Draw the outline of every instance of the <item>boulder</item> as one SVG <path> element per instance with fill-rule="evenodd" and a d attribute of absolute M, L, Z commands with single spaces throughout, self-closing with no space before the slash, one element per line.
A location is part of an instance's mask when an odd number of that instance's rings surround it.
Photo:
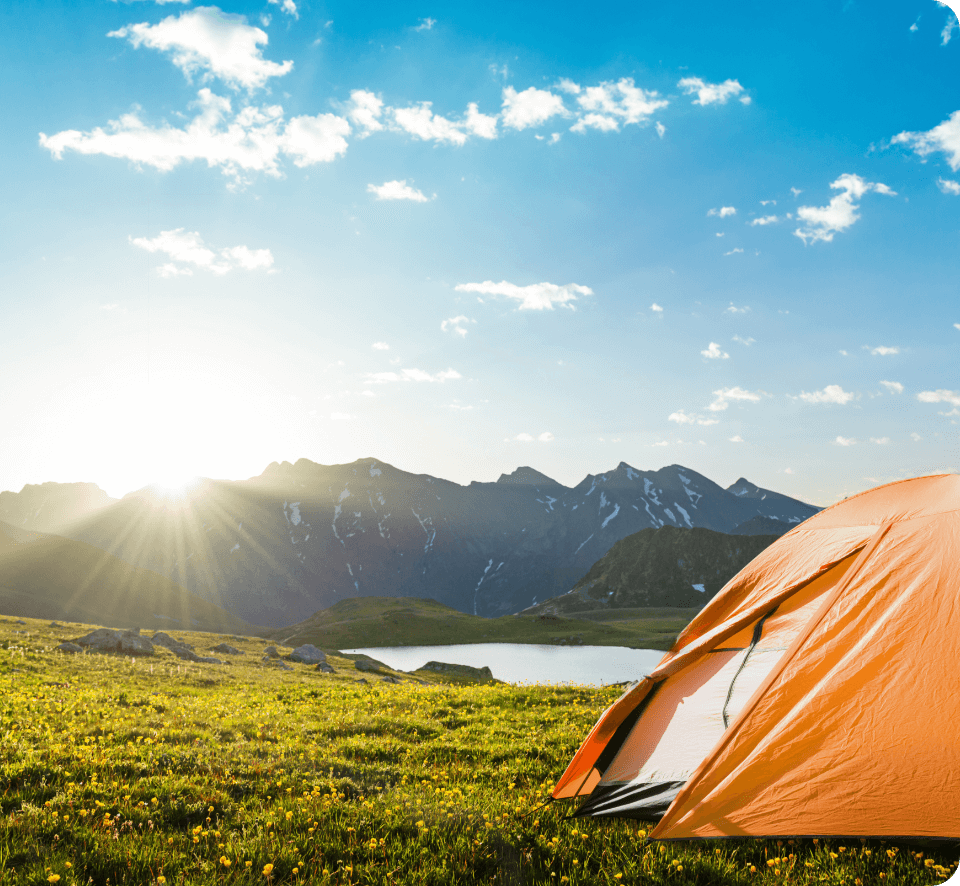
<path fill-rule="evenodd" d="M 315 664 L 326 661 L 326 657 L 325 653 L 312 644 L 303 644 L 292 651 L 286 658 L 290 661 L 308 664 Z"/>
<path fill-rule="evenodd" d="M 57 651 L 74 654 L 84 652 L 83 647 L 69 641 L 65 641 L 58 645 L 55 649 Z"/>
<path fill-rule="evenodd" d="M 418 670 L 448 675 L 461 678 L 474 679 L 480 681 L 490 681 L 494 679 L 490 669 L 487 665 L 479 668 L 466 665 L 431 661 Z"/>
<path fill-rule="evenodd" d="M 235 655 L 242 655 L 246 653 L 226 643 L 221 643 L 216 646 L 212 647 L 211 651 L 222 654 Z"/>
<path fill-rule="evenodd" d="M 265 648 L 263 653 L 265 658 L 279 658 L 279 654 L 275 646 L 269 646 Z"/>
<path fill-rule="evenodd" d="M 326 661 L 322 661 L 316 666 L 316 670 L 326 673 L 334 673 L 334 668 Z"/>
<path fill-rule="evenodd" d="M 192 650 L 194 647 L 184 641 L 172 637 L 164 632 L 155 632 L 151 640 L 155 645 L 159 645 L 171 650 L 178 648 L 188 649 Z"/>
<path fill-rule="evenodd" d="M 403 681 L 396 677 L 388 674 L 389 675 L 384 676 L 381 682 L 392 684 L 399 684 L 403 682 Z"/>
<path fill-rule="evenodd" d="M 359 659 L 355 661 L 355 667 L 357 671 L 365 672 L 380 673 L 382 669 L 387 667 L 382 663 L 372 659 Z"/>
<path fill-rule="evenodd" d="M 152 655 L 154 651 L 154 646 L 150 639 L 140 635 L 138 631 L 125 630 L 123 631 L 101 628 L 73 641 L 80 646 L 102 652 L 115 652 L 132 655 Z"/>

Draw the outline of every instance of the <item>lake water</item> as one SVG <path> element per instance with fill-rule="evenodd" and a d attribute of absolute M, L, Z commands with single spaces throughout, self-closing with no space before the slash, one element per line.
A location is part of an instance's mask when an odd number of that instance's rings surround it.
<path fill-rule="evenodd" d="M 496 679 L 511 683 L 586 684 L 602 685 L 637 680 L 651 671 L 665 655 L 663 651 L 605 646 L 580 646 L 572 647 L 548 645 L 496 643 L 437 646 L 418 646 L 346 649 L 341 651 L 352 654 L 365 654 L 397 670 L 414 671 L 431 660 L 479 667 L 488 666 Z"/>

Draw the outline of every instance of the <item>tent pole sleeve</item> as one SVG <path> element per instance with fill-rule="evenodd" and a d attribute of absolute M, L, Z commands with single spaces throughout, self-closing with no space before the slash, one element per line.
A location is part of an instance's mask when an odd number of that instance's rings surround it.
<path fill-rule="evenodd" d="M 650 836 L 654 839 L 661 838 L 679 814 L 685 802 L 703 776 L 713 765 L 716 760 L 735 738 L 741 727 L 762 699 L 771 685 L 779 676 L 840 597 L 853 582 L 894 523 L 884 523 L 867 545 L 863 548 L 855 561 L 842 580 L 831 593 L 793 642 L 772 671 L 768 674 L 714 748 L 688 780 Z"/>

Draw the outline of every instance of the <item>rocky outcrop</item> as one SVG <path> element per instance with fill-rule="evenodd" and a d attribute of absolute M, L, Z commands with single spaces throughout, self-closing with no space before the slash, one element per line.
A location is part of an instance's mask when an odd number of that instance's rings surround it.
<path fill-rule="evenodd" d="M 307 664 L 316 664 L 327 661 L 325 653 L 312 644 L 303 644 L 292 651 L 286 658 L 290 661 Z"/>
<path fill-rule="evenodd" d="M 82 653 L 84 651 L 82 646 L 76 644 L 68 641 L 64 641 L 55 648 L 55 651 L 72 654 Z"/>
<path fill-rule="evenodd" d="M 221 654 L 234 655 L 244 655 L 244 652 L 226 643 L 221 643 L 211 648 L 211 652 L 216 652 Z"/>
<path fill-rule="evenodd" d="M 73 641 L 78 646 L 100 652 L 112 652 L 135 656 L 154 655 L 154 645 L 151 640 L 141 635 L 138 630 L 118 630 L 101 628 Z"/>
<path fill-rule="evenodd" d="M 485 682 L 494 680 L 490 667 L 486 666 L 478 668 L 466 665 L 431 661 L 425 664 L 419 671 L 425 671 L 464 679 L 468 679 Z"/>

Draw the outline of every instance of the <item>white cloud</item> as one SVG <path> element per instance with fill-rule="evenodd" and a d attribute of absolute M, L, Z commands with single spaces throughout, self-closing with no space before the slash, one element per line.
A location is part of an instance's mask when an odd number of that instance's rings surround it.
<path fill-rule="evenodd" d="M 520 302 L 518 310 L 552 310 L 556 304 L 574 310 L 572 302 L 576 301 L 579 295 L 593 295 L 593 291 L 588 287 L 575 284 L 558 285 L 546 282 L 522 286 L 503 281 L 496 283 L 488 280 L 481 283 L 473 283 L 459 284 L 455 287 L 456 291 L 477 293 L 482 295 L 503 296 Z"/>
<path fill-rule="evenodd" d="M 658 137 L 662 139 L 666 131 L 666 128 L 661 122 L 657 121 L 655 127 Z"/>
<path fill-rule="evenodd" d="M 680 80 L 677 85 L 688 95 L 696 93 L 697 97 L 692 103 L 705 106 L 712 104 L 725 104 L 730 98 L 740 96 L 740 101 L 745 104 L 750 104 L 750 97 L 742 94 L 744 89 L 737 80 L 728 79 L 722 83 L 711 84 L 698 77 L 687 77 Z"/>
<path fill-rule="evenodd" d="M 67 149 L 82 154 L 107 156 L 153 167 L 161 171 L 170 171 L 183 162 L 203 160 L 211 167 L 220 167 L 225 174 L 242 182 L 244 173 L 261 172 L 274 176 L 281 175 L 279 161 L 281 153 L 290 156 L 299 167 L 331 161 L 346 152 L 350 126 L 346 119 L 330 114 L 295 117 L 285 124 L 281 106 L 246 107 L 233 114 L 230 100 L 216 95 L 204 87 L 193 106 L 198 108 L 197 115 L 181 129 L 165 123 L 156 127 L 144 123 L 135 111 L 90 132 L 66 130 L 49 137 L 40 133 L 40 144 L 59 160 Z"/>
<path fill-rule="evenodd" d="M 252 250 L 243 245 L 225 248 L 216 253 L 205 245 L 199 233 L 178 229 L 163 231 L 153 239 L 129 237 L 130 243 L 152 253 L 160 252 L 169 257 L 173 261 L 158 268 L 158 273 L 164 277 L 192 274 L 190 265 L 222 275 L 236 269 L 247 270 L 269 270 L 273 265 L 274 259 L 269 249 Z"/>
<path fill-rule="evenodd" d="M 736 386 L 731 388 L 721 389 L 713 392 L 714 399 L 707 408 L 713 412 L 725 411 L 728 407 L 730 401 L 741 401 L 756 402 L 760 400 L 761 396 L 759 393 L 751 392 Z"/>
<path fill-rule="evenodd" d="M 728 256 L 737 254 L 741 254 L 744 252 L 743 248 L 735 247 L 729 251 L 724 253 L 724 256 Z"/>
<path fill-rule="evenodd" d="M 380 185 L 368 184 L 366 192 L 375 194 L 378 200 L 386 200 L 390 201 L 405 200 L 416 202 L 429 202 L 428 198 L 419 190 L 407 185 L 406 180 L 393 180 Z"/>
<path fill-rule="evenodd" d="M 788 467 L 784 469 L 784 473 L 787 474 L 791 475 L 794 473 L 793 469 Z"/>
<path fill-rule="evenodd" d="M 390 349 L 389 343 L 382 342 L 377 342 L 373 343 L 372 348 L 376 350 L 386 351 Z"/>
<path fill-rule="evenodd" d="M 543 432 L 536 438 L 540 442 L 550 442 L 554 440 L 554 435 L 550 432 Z"/>
<path fill-rule="evenodd" d="M 562 78 L 557 82 L 556 87 L 562 91 L 572 95 L 580 94 L 581 90 L 580 85 L 568 78 Z"/>
<path fill-rule="evenodd" d="M 707 216 L 717 216 L 721 218 L 736 215 L 736 208 L 732 206 L 725 206 L 718 209 L 714 207 L 707 212 Z"/>
<path fill-rule="evenodd" d="M 668 420 L 680 424 L 695 424 L 697 419 L 695 415 L 686 414 L 683 410 L 678 410 L 668 416 Z"/>
<path fill-rule="evenodd" d="M 714 342 L 710 342 L 707 349 L 701 351 L 702 356 L 709 359 L 729 359 L 729 354 L 722 351 L 718 343 Z"/>
<path fill-rule="evenodd" d="M 749 313 L 751 309 L 749 306 L 745 306 L 737 307 L 731 302 L 728 307 L 724 309 L 724 313 L 741 314 Z"/>
<path fill-rule="evenodd" d="M 418 25 L 413 29 L 416 31 L 420 31 L 431 30 L 437 22 L 437 20 L 430 18 L 421 18 Z"/>
<path fill-rule="evenodd" d="M 422 102 L 418 105 L 400 109 L 396 108 L 392 109 L 392 115 L 395 122 L 401 129 L 426 141 L 432 140 L 440 142 L 447 142 L 457 145 L 462 145 L 467 141 L 467 136 L 460 125 L 448 119 L 435 114 L 430 110 L 432 102 Z"/>
<path fill-rule="evenodd" d="M 537 441 L 547 443 L 552 442 L 555 438 L 551 432 L 543 432 L 535 438 L 534 436 L 523 431 L 511 439 L 514 441 L 527 443 Z"/>
<path fill-rule="evenodd" d="M 904 385 L 898 382 L 886 381 L 881 381 L 880 384 L 884 386 L 890 394 L 901 394 L 904 390 Z"/>
<path fill-rule="evenodd" d="M 498 119 L 497 115 L 486 115 L 479 112 L 477 103 L 469 103 L 467 110 L 467 115 L 462 125 L 470 132 L 476 136 L 490 140 L 498 138 L 497 123 Z"/>
<path fill-rule="evenodd" d="M 937 184 L 939 188 L 944 194 L 948 194 L 956 196 L 960 196 L 960 182 L 953 180 L 938 178 Z"/>
<path fill-rule="evenodd" d="M 382 130 L 384 128 L 380 120 L 383 113 L 384 103 L 377 95 L 366 90 L 358 89 L 351 92 L 350 101 L 347 106 L 347 116 L 353 124 L 361 130 L 360 137 L 365 137 L 373 132 Z"/>
<path fill-rule="evenodd" d="M 890 438 L 888 437 L 875 438 L 871 437 L 870 440 L 873 443 L 877 445 L 888 445 L 890 442 Z"/>
<path fill-rule="evenodd" d="M 941 45 L 946 46 L 951 40 L 953 32 L 958 26 L 958 21 L 957 14 L 948 14 L 948 16 L 942 31 L 941 32 Z M 942 3 L 940 5 L 948 5 Z"/>
<path fill-rule="evenodd" d="M 216 77 L 234 89 L 243 88 L 252 90 L 263 86 L 269 78 L 286 75 L 293 67 L 292 60 L 279 64 L 263 58 L 260 44 L 267 45 L 268 37 L 264 30 L 247 24 L 246 16 L 225 13 L 216 7 L 199 7 L 176 16 L 169 16 L 154 26 L 147 23 L 135 24 L 110 32 L 107 36 L 127 39 L 135 49 L 144 46 L 172 55 L 173 62 L 189 79 L 198 74 L 204 79 Z"/>
<path fill-rule="evenodd" d="M 286 14 L 290 15 L 295 19 L 299 19 L 299 14 L 298 9 L 294 0 L 268 0 L 268 2 L 274 5 L 279 5 Z"/>
<path fill-rule="evenodd" d="M 960 323 L 954 323 L 953 325 L 956 329 L 960 330 Z"/>
<path fill-rule="evenodd" d="M 748 347 L 757 341 L 751 337 L 743 338 L 738 335 L 734 335 L 732 340 L 733 340 Z"/>
<path fill-rule="evenodd" d="M 847 438 L 837 435 L 835 442 L 836 444 L 844 447 L 848 447 L 854 445 L 858 442 L 853 438 Z"/>
<path fill-rule="evenodd" d="M 403 369 L 398 372 L 387 372 L 371 373 L 367 374 L 367 381 L 378 384 L 400 382 L 419 382 L 440 383 L 450 380 L 456 380 L 462 378 L 461 374 L 452 368 L 433 374 L 415 368 L 411 369 Z"/>
<path fill-rule="evenodd" d="M 899 354 L 900 350 L 899 347 L 893 346 L 879 346 L 871 348 L 868 346 L 864 346 L 864 348 L 869 350 L 870 354 L 876 356 L 886 356 Z"/>
<path fill-rule="evenodd" d="M 799 196 L 802 192 L 803 191 L 792 186 L 790 190 L 795 198 Z"/>
<path fill-rule="evenodd" d="M 729 442 L 737 443 L 741 443 L 745 441 L 744 440 L 740 435 L 736 435 L 730 438 L 729 437 Z"/>
<path fill-rule="evenodd" d="M 764 226 L 777 223 L 779 220 L 778 216 L 774 215 L 768 215 L 770 216 L 759 217 L 750 221 L 750 226 Z"/>
<path fill-rule="evenodd" d="M 557 115 L 567 116 L 569 114 L 561 98 L 548 90 L 541 90 L 531 87 L 518 94 L 512 86 L 506 86 L 502 92 L 503 104 L 502 120 L 505 126 L 519 130 L 540 124 Z"/>
<path fill-rule="evenodd" d="M 514 439 L 520 442 L 533 442 L 534 439 L 532 435 L 524 432 L 518 434 Z"/>
<path fill-rule="evenodd" d="M 942 152 L 946 154 L 948 163 L 954 172 L 960 170 L 960 110 L 954 112 L 945 120 L 931 130 L 924 132 L 903 132 L 893 137 L 892 143 L 909 145 L 921 158 L 936 152 Z"/>
<path fill-rule="evenodd" d="M 292 157 L 295 165 L 301 168 L 314 164 L 331 162 L 346 152 L 348 146 L 345 136 L 350 133 L 349 123 L 341 117 L 331 114 L 319 114 L 315 116 L 300 116 L 292 118 L 286 126 L 281 147 L 284 153 Z"/>
<path fill-rule="evenodd" d="M 944 389 L 939 389 L 934 391 L 923 391 L 917 394 L 917 398 L 920 402 L 931 403 L 943 402 L 948 403 L 956 407 L 960 407 L 960 391 L 955 391 Z"/>
<path fill-rule="evenodd" d="M 922 440 L 922 439 L 921 435 L 917 434 L 916 432 L 912 432 L 910 436 L 911 436 L 911 438 L 914 442 L 918 442 Z"/>
<path fill-rule="evenodd" d="M 570 130 L 583 133 L 588 127 L 604 131 L 618 131 L 621 125 L 636 124 L 644 121 L 657 110 L 668 106 L 669 101 L 659 98 L 656 91 L 647 91 L 635 86 L 632 78 L 623 78 L 616 82 L 608 81 L 592 87 L 588 87 L 577 93 L 577 99 L 582 115 Z"/>
<path fill-rule="evenodd" d="M 661 315 L 664 311 L 663 307 L 656 303 L 650 305 L 650 310 Z M 960 328 L 960 324 L 957 324 L 959 329 Z"/>
<path fill-rule="evenodd" d="M 822 390 L 809 393 L 803 391 L 798 398 L 810 404 L 829 403 L 844 405 L 856 398 L 856 394 L 844 391 L 840 385 L 828 385 Z"/>
<path fill-rule="evenodd" d="M 441 326 L 441 330 L 445 332 L 449 331 L 460 337 L 466 337 L 467 333 L 466 324 L 472 323 L 476 323 L 476 321 L 464 315 L 460 315 L 442 321 Z"/>
<path fill-rule="evenodd" d="M 652 446 L 663 447 L 670 446 L 670 445 L 669 441 L 663 440 L 664 441 L 659 441 L 652 444 L 651 443 Z"/>
<path fill-rule="evenodd" d="M 859 219 L 857 200 L 870 191 L 893 196 L 894 192 L 885 184 L 868 182 L 859 176 L 852 174 L 843 174 L 831 184 L 831 188 L 842 192 L 831 199 L 830 204 L 822 207 L 802 206 L 797 209 L 797 217 L 806 223 L 806 227 L 797 229 L 794 233 L 806 243 L 820 241 L 831 242 L 835 233 L 845 231 Z"/>

